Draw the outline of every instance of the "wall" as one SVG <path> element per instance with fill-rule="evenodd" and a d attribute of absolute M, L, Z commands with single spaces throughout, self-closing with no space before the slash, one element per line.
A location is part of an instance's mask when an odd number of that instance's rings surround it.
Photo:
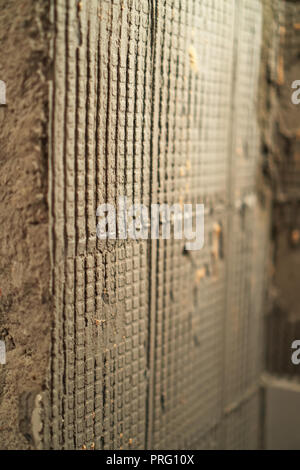
<path fill-rule="evenodd" d="M 48 16 L 49 5 L 44 1 L 4 1 L 0 0 L 0 42 L 1 46 L 0 69 L 0 79 L 6 83 L 6 105 L 0 106 L 0 326 L 0 340 L 6 343 L 6 364 L 0 366 L 0 449 L 28 449 L 34 447 L 31 418 L 36 398 L 46 387 L 46 371 L 49 361 L 51 320 L 51 300 L 49 292 L 50 266 L 48 230 L 49 226 L 47 196 L 48 188 L 48 160 L 46 144 L 48 136 L 48 123 L 47 119 L 48 93 L 47 82 L 49 70 L 48 33 L 49 29 Z"/>
<path fill-rule="evenodd" d="M 49 411 L 45 418 L 44 446 L 54 448 L 256 448 L 259 440 L 259 376 L 261 364 L 260 338 L 268 229 L 267 210 L 256 197 L 255 179 L 260 152 L 257 118 L 257 98 L 263 11 L 259 0 L 226 2 L 198 1 L 91 1 L 75 3 L 59 0 L 53 5 L 52 16 L 56 32 L 53 39 L 54 74 L 53 79 L 50 134 L 51 253 L 53 266 L 53 295 L 55 299 L 55 327 L 53 332 Z M 116 203 L 119 195 L 126 195 L 129 202 L 158 203 L 205 202 L 205 246 L 199 252 L 187 252 L 181 240 L 100 241 L 96 237 L 96 208 L 103 202 Z"/>
<path fill-rule="evenodd" d="M 9 84 L 7 108 L 0 108 L 5 145 L 1 150 L 0 176 L 5 182 L 2 200 L 4 252 L 1 258 L 5 294 L 1 300 L 3 332 L 9 350 L 7 363 L 0 371 L 0 417 L 12 423 L 0 433 L 2 448 L 101 449 L 258 448 L 260 441 L 260 375 L 262 364 L 262 328 L 264 295 L 266 287 L 269 228 L 269 195 L 264 182 L 257 184 L 262 162 L 260 133 L 259 76 L 265 85 L 265 67 L 261 67 L 262 35 L 267 20 L 260 0 L 174 0 L 100 0 L 73 1 L 31 2 L 27 0 L 19 17 L 13 1 L 0 4 L 7 17 L 1 32 L 7 53 L 16 58 L 0 68 L 1 78 Z M 184 240 L 99 240 L 96 236 L 96 209 L 102 202 L 117 203 L 119 195 L 126 196 L 129 203 L 205 204 L 205 242 L 203 250 L 187 252 Z M 10 211 L 16 204 L 20 212 Z"/>
<path fill-rule="evenodd" d="M 276 78 L 270 83 L 270 89 L 275 98 L 273 102 L 272 138 L 266 141 L 265 148 L 266 172 L 273 195 L 272 244 L 270 277 L 271 281 L 269 310 L 266 320 L 266 367 L 268 371 L 277 375 L 283 375 L 296 378 L 299 374 L 299 367 L 292 364 L 291 358 L 292 352 L 291 346 L 293 341 L 300 338 L 299 279 L 300 258 L 299 254 L 300 240 L 299 185 L 300 181 L 299 150 L 299 127 L 300 109 L 298 105 L 292 103 L 292 83 L 299 78 L 300 28 L 300 3 L 291 1 L 282 5 L 281 13 L 278 19 L 278 65 Z"/>

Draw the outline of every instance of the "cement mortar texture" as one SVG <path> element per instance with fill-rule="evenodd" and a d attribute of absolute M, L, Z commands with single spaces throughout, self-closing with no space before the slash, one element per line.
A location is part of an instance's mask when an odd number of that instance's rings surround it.
<path fill-rule="evenodd" d="M 263 13 L 261 1 L 255 0 L 229 0 L 225 2 L 173 1 L 166 2 L 89 0 L 77 4 L 61 0 L 52 3 L 51 16 L 55 29 L 52 45 L 54 68 L 51 98 L 49 187 L 52 273 L 52 289 L 55 311 L 48 396 L 44 395 L 44 447 L 58 449 L 258 448 L 259 442 L 259 376 L 261 368 L 261 328 L 268 248 L 268 208 L 257 199 L 256 177 L 260 159 L 260 137 L 257 116 L 258 81 L 260 68 Z M 96 239 L 96 208 L 101 202 L 116 203 L 120 195 L 127 196 L 129 203 L 205 203 L 205 247 L 198 252 L 186 253 L 182 240 L 127 241 L 117 240 L 101 241 Z"/>
<path fill-rule="evenodd" d="M 34 399 L 46 386 L 46 370 L 49 366 L 51 315 L 52 310 L 49 292 L 50 277 L 49 226 L 47 199 L 48 185 L 46 139 L 48 91 L 47 80 L 49 65 L 48 36 L 48 20 L 49 4 L 43 1 L 21 0 L 0 0 L 0 79 L 6 83 L 6 106 L 0 106 L 0 288 L 0 339 L 6 341 L 6 365 L 0 365 L 0 449 L 29 449 L 35 447 L 31 424 Z"/>
<path fill-rule="evenodd" d="M 22 1 L 22 15 L 15 15 L 16 2 L 0 2 L 6 18 L 0 32 L 10 58 L 0 65 L 1 78 L 8 83 L 7 108 L 1 108 L 1 176 L 3 180 L 1 268 L 2 292 L 0 316 L 9 359 L 0 376 L 0 417 L 5 425 L 0 440 L 2 448 L 89 449 L 243 449 L 259 447 L 260 431 L 259 380 L 261 369 L 261 337 L 268 251 L 268 204 L 263 204 L 256 183 L 260 165 L 260 132 L 257 112 L 261 58 L 263 11 L 260 0 L 229 0 L 225 2 L 110 0 L 32 2 Z M 205 247 L 198 252 L 186 252 L 184 240 L 97 240 L 96 235 L 96 209 L 102 202 L 116 203 L 120 195 L 128 198 L 129 203 L 205 203 Z"/>

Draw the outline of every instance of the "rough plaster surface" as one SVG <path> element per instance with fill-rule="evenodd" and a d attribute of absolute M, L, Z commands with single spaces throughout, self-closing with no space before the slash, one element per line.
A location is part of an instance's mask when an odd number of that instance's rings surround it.
<path fill-rule="evenodd" d="M 52 287 L 55 309 L 49 394 L 44 394 L 44 447 L 69 449 L 218 448 L 254 448 L 258 447 L 259 407 L 258 382 L 261 364 L 260 337 L 267 248 L 267 210 L 256 198 L 255 179 L 260 150 L 257 114 L 257 104 L 263 10 L 258 0 L 198 1 L 85 1 L 77 3 L 58 0 L 52 4 L 51 16 L 55 27 L 52 50 L 54 64 L 50 131 L 50 211 L 52 272 Z M 115 203 L 118 195 L 126 195 L 129 202 L 206 203 L 205 247 L 202 251 L 186 253 L 183 240 L 99 242 L 96 238 L 96 207 L 103 202 Z"/>
<path fill-rule="evenodd" d="M 268 130 L 264 135 L 264 154 L 265 164 L 264 171 L 273 195 L 272 240 L 272 264 L 270 268 L 270 276 L 271 282 L 269 312 L 266 318 L 266 362 L 267 370 L 275 374 L 294 376 L 299 376 L 300 369 L 291 362 L 291 345 L 294 340 L 300 338 L 300 297 L 299 293 L 300 245 L 300 166 L 299 162 L 300 138 L 299 124 L 300 116 L 300 106 L 292 103 L 291 98 L 293 91 L 291 87 L 294 80 L 298 80 L 300 75 L 299 61 L 300 47 L 300 4 L 296 1 L 280 2 L 280 9 L 274 9 L 273 14 L 278 13 L 274 18 L 277 38 L 277 46 L 274 52 L 277 58 L 275 66 L 269 76 L 269 106 L 272 110 Z"/>
<path fill-rule="evenodd" d="M 6 341 L 6 365 L 0 365 L 0 449 L 27 449 L 34 446 L 31 423 L 34 397 L 45 388 L 50 346 L 51 310 L 49 295 L 50 264 L 49 249 L 47 194 L 47 156 L 44 146 L 47 125 L 46 110 L 48 95 L 45 77 L 48 69 L 47 29 L 48 2 L 27 0 L 17 1 L 12 0 L 4 1 L 0 0 L 0 79 L 6 83 L 6 106 L 0 106 L 0 290 L 0 339 Z"/>
<path fill-rule="evenodd" d="M 1 312 L 9 359 L 0 376 L 0 415 L 8 428 L 1 431 L 1 446 L 6 448 L 35 446 L 56 449 L 257 448 L 259 439 L 259 377 L 261 366 L 261 328 L 263 295 L 265 286 L 268 233 L 267 205 L 257 198 L 256 177 L 260 154 L 257 106 L 263 12 L 260 0 L 228 0 L 224 2 L 190 0 L 160 1 L 120 0 L 52 1 L 37 12 L 42 2 L 22 1 L 24 17 L 14 16 L 15 2 L 6 2 L 6 18 L 1 29 L 7 52 L 18 60 L 0 77 L 9 83 L 9 72 L 17 86 L 8 90 L 8 108 L 0 108 L 2 124 L 1 177 L 4 181 L 1 213 L 4 244 L 1 268 L 4 290 Z M 96 207 L 103 202 L 114 203 L 119 195 L 126 195 L 129 202 L 205 203 L 205 246 L 200 252 L 187 252 L 181 240 L 100 241 L 96 239 Z M 50 80 L 49 119 L 46 138 L 42 142 L 46 77 Z M 47 48 L 45 17 L 50 19 L 53 31 L 49 54 Z M 54 317 L 49 353 L 50 311 Z M 53 73 L 46 74 L 48 61 L 53 61 Z M 45 385 L 47 357 L 51 362 Z M 17 216 L 10 206 L 21 208 Z M 48 300 L 49 281 L 52 305 Z M 45 159 L 49 154 L 49 174 Z M 49 212 L 45 196 L 48 190 Z"/>

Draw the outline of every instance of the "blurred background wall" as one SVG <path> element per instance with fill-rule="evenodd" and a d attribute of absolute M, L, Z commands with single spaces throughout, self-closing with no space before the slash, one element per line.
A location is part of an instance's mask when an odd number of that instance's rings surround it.
<path fill-rule="evenodd" d="M 299 105 L 292 102 L 293 84 L 299 77 L 300 27 L 300 5 L 298 1 L 280 2 L 278 8 L 272 8 L 267 16 L 272 17 L 271 10 L 277 29 L 277 40 L 273 48 L 276 58 L 275 67 L 267 66 L 267 102 L 270 112 L 268 123 L 264 128 L 262 147 L 263 153 L 263 174 L 272 192 L 272 222 L 271 233 L 268 300 L 265 321 L 265 344 L 266 374 L 264 374 L 265 396 L 263 407 L 265 416 L 264 443 L 266 448 L 300 449 L 299 429 L 299 365 L 292 363 L 292 343 L 300 338 L 299 321 L 299 282 L 300 266 L 299 249 L 300 245 L 299 230 L 299 192 L 300 188 L 299 155 L 299 130 L 300 114 Z"/>

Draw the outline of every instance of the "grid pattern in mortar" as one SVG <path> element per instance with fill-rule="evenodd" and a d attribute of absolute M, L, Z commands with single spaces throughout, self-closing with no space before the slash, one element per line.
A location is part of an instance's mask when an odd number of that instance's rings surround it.
<path fill-rule="evenodd" d="M 55 0 L 52 16 L 56 29 L 53 45 L 54 72 L 51 114 L 50 200 L 52 231 L 53 290 L 55 301 L 55 321 L 52 344 L 52 359 L 48 400 L 45 404 L 44 446 L 52 448 L 140 449 L 148 448 L 227 447 L 255 446 L 257 439 L 258 401 L 256 397 L 258 371 L 249 366 L 258 338 L 260 311 L 251 299 L 254 250 L 252 225 L 255 221 L 254 176 L 258 147 L 254 105 L 259 61 L 261 8 L 259 1 L 247 0 L 220 2 L 189 0 L 181 1 L 91 0 L 77 4 L 66 0 Z M 128 202 L 159 203 L 205 203 L 205 246 L 198 252 L 187 252 L 182 240 L 98 240 L 96 236 L 96 209 L 102 203 L 117 204 L 119 195 L 127 196 Z"/>

